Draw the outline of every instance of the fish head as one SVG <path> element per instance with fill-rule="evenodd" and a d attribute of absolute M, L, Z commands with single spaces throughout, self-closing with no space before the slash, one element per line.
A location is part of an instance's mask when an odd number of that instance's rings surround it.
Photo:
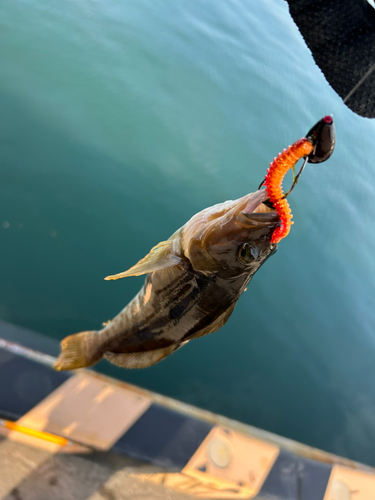
<path fill-rule="evenodd" d="M 240 199 L 219 204 L 204 210 L 196 215 L 185 225 L 183 233 L 183 251 L 194 269 L 207 275 L 214 274 L 225 279 L 229 279 L 244 275 L 254 274 L 259 267 L 277 250 L 277 244 L 271 243 L 272 233 L 280 223 L 278 214 L 262 203 L 268 198 L 266 190 L 259 190 Z"/>

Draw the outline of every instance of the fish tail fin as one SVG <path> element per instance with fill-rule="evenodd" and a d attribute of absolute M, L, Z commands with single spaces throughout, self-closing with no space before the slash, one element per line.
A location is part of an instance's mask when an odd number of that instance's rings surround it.
<path fill-rule="evenodd" d="M 95 331 L 86 331 L 68 336 L 62 340 L 60 344 L 61 348 L 61 352 L 53 367 L 57 371 L 74 369 L 87 367 L 92 365 L 101 359 L 102 355 L 97 345 L 96 338 L 99 332 Z"/>

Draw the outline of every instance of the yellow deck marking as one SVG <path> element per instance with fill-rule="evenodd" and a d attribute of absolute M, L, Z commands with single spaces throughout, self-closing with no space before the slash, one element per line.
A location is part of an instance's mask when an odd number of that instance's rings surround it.
<path fill-rule="evenodd" d="M 8 429 L 32 436 L 61 446 L 65 446 L 69 441 L 65 438 L 51 434 L 46 432 L 34 430 L 17 424 L 17 423 L 9 421 L 5 421 L 5 425 Z"/>

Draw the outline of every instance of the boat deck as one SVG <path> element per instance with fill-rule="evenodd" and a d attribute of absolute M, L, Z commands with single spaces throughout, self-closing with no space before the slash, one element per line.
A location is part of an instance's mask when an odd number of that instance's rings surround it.
<path fill-rule="evenodd" d="M 373 469 L 281 437 L 87 370 L 72 372 L 55 372 L 51 367 L 58 349 L 56 342 L 5 322 L 0 323 L 0 499 L 13 500 L 85 500 L 91 500 L 216 498 L 228 499 L 245 498 L 292 500 L 369 500 L 375 498 L 375 473 Z"/>

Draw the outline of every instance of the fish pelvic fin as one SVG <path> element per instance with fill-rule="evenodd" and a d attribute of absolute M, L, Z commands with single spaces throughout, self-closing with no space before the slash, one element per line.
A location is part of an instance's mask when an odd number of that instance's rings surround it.
<path fill-rule="evenodd" d="M 151 249 L 151 251 L 142 259 L 128 270 L 124 272 L 115 275 L 111 275 L 104 278 L 106 280 L 115 280 L 126 277 L 135 276 L 151 273 L 155 271 L 171 267 L 177 264 L 181 261 L 181 258 L 173 254 L 172 251 L 173 240 L 167 240 L 160 243 Z"/>
<path fill-rule="evenodd" d="M 99 332 L 95 331 L 86 331 L 68 336 L 62 340 L 60 344 L 61 348 L 61 352 L 53 367 L 57 371 L 77 369 L 91 366 L 101 359 L 102 355 L 97 346 L 96 341 L 96 337 Z"/>
<path fill-rule="evenodd" d="M 185 342 L 181 344 L 177 344 L 163 348 L 150 351 L 129 353 L 114 353 L 108 352 L 104 354 L 105 358 L 112 363 L 118 366 L 129 369 L 137 369 L 146 368 L 155 364 L 181 347 Z"/>

